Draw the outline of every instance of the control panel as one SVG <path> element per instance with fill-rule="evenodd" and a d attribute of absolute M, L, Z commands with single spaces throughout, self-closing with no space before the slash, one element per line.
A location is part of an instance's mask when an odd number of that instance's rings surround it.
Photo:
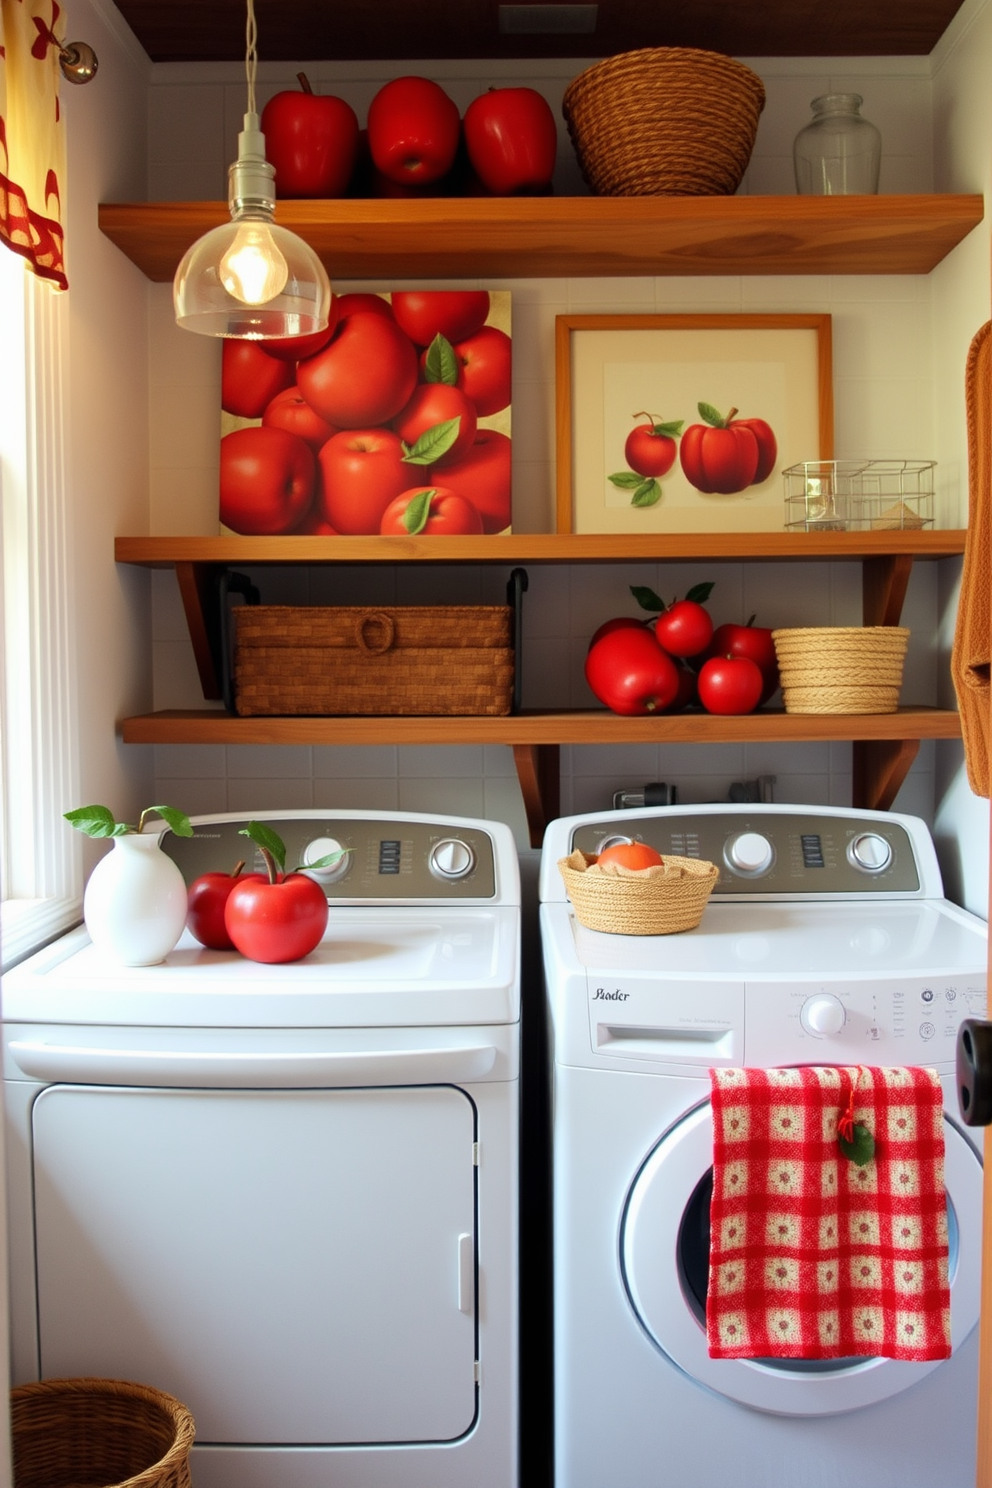
<path fill-rule="evenodd" d="M 285 842 L 287 870 L 300 868 L 319 883 L 330 900 L 414 900 L 493 899 L 496 893 L 493 841 L 483 829 L 468 825 L 401 819 L 349 817 L 311 817 L 264 818 L 265 824 Z M 204 872 L 231 872 L 238 861 L 245 860 L 245 871 L 265 872 L 264 862 L 254 843 L 241 833 L 250 818 L 196 822 L 192 838 L 180 838 L 167 831 L 161 845 L 180 868 L 188 885 Z"/>
<path fill-rule="evenodd" d="M 742 812 L 658 813 L 641 816 L 632 813 L 575 826 L 570 846 L 595 855 L 612 843 L 633 840 L 647 843 L 661 853 L 711 861 L 721 870 L 714 895 L 813 896 L 913 893 L 920 891 L 921 881 L 910 835 L 898 821 L 878 822 L 853 813 L 849 816 L 797 811 L 781 815 L 756 809 L 752 816 Z"/>

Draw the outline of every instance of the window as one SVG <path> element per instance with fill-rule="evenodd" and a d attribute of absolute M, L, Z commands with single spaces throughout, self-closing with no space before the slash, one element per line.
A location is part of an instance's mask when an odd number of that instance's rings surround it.
<path fill-rule="evenodd" d="M 75 799 L 74 706 L 68 614 L 69 568 L 63 458 L 62 339 L 65 299 L 28 272 L 19 256 L 0 248 L 0 323 L 3 327 L 3 354 L 0 358 L 0 623 L 0 892 L 0 954 L 6 967 L 80 919 L 81 863 L 78 847 L 61 814 Z"/>

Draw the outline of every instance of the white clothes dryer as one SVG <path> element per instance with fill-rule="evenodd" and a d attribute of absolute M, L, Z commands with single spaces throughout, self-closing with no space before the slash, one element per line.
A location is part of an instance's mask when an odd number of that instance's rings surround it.
<path fill-rule="evenodd" d="M 119 1377 L 165 1389 L 189 1405 L 197 1424 L 191 1471 L 198 1488 L 501 1488 L 517 1482 L 517 1252 L 520 894 L 516 848 L 507 826 L 487 821 L 367 812 L 258 813 L 284 839 L 289 863 L 315 861 L 340 843 L 349 853 L 323 881 L 331 909 L 320 947 L 299 963 L 269 966 L 200 947 L 187 933 L 162 964 L 133 970 L 114 963 L 79 928 L 5 975 L 2 989 L 10 1226 L 13 1383 L 80 1374 Z M 246 857 L 245 817 L 196 817 L 194 838 L 163 840 L 188 880 Z"/>
<path fill-rule="evenodd" d="M 920 819 L 895 814 L 766 805 L 719 805 L 612 812 L 557 820 L 546 830 L 541 869 L 541 921 L 553 1082 L 555 1488 L 848 1488 L 857 1481 L 881 1488 L 969 1488 L 974 1484 L 982 1185 L 979 1148 L 957 1118 L 954 1072 L 957 1027 L 986 1007 L 986 924 L 945 900 L 930 833 Z M 705 1334 L 712 1151 L 708 1069 L 716 1066 L 856 1063 L 935 1065 L 945 1090 L 946 1179 L 951 1251 L 952 1358 L 933 1365 L 869 1358 L 822 1361 L 710 1359 Z M 721 867 L 717 887 L 696 930 L 649 938 L 592 932 L 577 924 L 556 863 L 577 847 L 593 854 L 615 839 L 644 840 L 662 852 L 708 859 Z"/>

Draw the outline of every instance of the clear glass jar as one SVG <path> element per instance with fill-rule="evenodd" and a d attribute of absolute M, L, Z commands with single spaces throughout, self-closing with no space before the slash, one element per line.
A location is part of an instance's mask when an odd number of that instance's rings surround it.
<path fill-rule="evenodd" d="M 877 128 L 861 115 L 862 96 L 854 93 L 825 95 L 812 100 L 813 119 L 797 135 L 794 144 L 794 166 L 798 194 L 831 195 L 877 194 L 881 151 L 881 137 Z"/>

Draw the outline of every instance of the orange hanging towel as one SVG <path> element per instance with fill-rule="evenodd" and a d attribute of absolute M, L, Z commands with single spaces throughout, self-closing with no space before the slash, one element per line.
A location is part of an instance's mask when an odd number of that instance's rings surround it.
<path fill-rule="evenodd" d="M 769 1357 L 823 1359 L 862 1355 L 916 1361 L 944 1359 L 951 1353 L 942 1097 L 938 1075 L 930 1068 L 808 1067 L 780 1069 L 723 1069 L 711 1071 L 714 1148 L 707 1325 L 709 1352 L 715 1358 Z"/>
<path fill-rule="evenodd" d="M 951 673 L 958 701 L 968 780 L 975 795 L 990 797 L 990 664 L 992 660 L 992 322 L 987 322 L 974 336 L 968 353 L 965 383 L 968 447 L 969 511 L 961 587 L 951 659 Z"/>

